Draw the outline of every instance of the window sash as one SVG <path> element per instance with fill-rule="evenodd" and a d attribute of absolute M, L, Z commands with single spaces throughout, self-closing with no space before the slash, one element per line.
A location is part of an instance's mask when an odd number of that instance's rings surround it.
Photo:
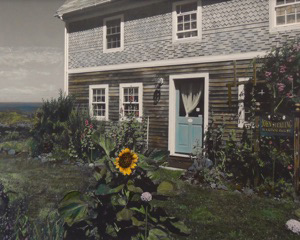
<path fill-rule="evenodd" d="M 288 1 L 284 0 L 284 3 L 278 4 L 278 1 L 276 1 L 275 11 L 276 13 L 276 24 L 277 26 L 281 26 L 295 24 L 300 23 L 300 0 L 294 0 L 294 2 L 289 3 L 285 3 Z"/>

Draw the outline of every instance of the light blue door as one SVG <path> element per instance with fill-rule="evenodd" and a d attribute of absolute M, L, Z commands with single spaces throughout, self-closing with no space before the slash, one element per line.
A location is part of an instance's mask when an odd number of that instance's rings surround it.
<path fill-rule="evenodd" d="M 178 153 L 188 154 L 192 153 L 193 149 L 193 148 L 197 142 L 197 140 L 201 147 L 202 146 L 203 130 L 203 115 L 199 114 L 197 114 L 197 116 L 190 117 L 180 113 L 180 89 L 176 89 L 176 126 L 175 133 L 176 131 L 175 138 L 176 136 L 175 143 L 175 152 Z"/>

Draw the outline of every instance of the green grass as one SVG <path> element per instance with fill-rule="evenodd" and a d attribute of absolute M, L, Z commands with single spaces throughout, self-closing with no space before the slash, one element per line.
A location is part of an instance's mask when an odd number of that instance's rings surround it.
<path fill-rule="evenodd" d="M 175 182 L 177 186 L 178 194 L 167 201 L 152 201 L 155 205 L 163 207 L 171 215 L 182 219 L 191 230 L 191 235 L 187 237 L 173 237 L 177 240 L 234 240 L 232 239 L 241 240 L 286 240 L 299 239 L 299 236 L 293 234 L 285 229 L 285 225 L 286 221 L 292 218 L 297 218 L 292 214 L 299 206 L 292 202 L 288 201 L 276 201 L 271 199 L 256 197 L 257 196 L 249 197 L 237 193 L 207 189 L 203 189 L 199 187 L 187 184 L 179 179 L 181 172 L 160 169 L 152 175 L 157 180 L 170 180 Z M 18 194 L 11 196 L 20 198 L 27 197 L 29 201 L 29 213 L 30 217 L 35 219 L 39 218 L 44 219 L 50 211 L 56 208 L 59 200 L 63 197 L 65 193 L 71 190 L 78 190 L 83 191 L 87 190 L 90 186 L 94 186 L 94 181 L 90 169 L 80 168 L 72 165 L 52 164 L 42 164 L 38 161 L 25 159 L 11 159 L 0 159 L 0 180 L 8 190 L 14 191 Z"/>
<path fill-rule="evenodd" d="M 12 125 L 20 123 L 30 123 L 32 122 L 32 118 L 31 118 L 27 115 L 16 112 L 0 112 L 0 123 L 8 125 Z"/>
<path fill-rule="evenodd" d="M 257 197 L 257 196 L 250 197 L 240 194 L 216 190 L 205 189 L 185 183 L 175 178 L 175 172 L 167 173 L 167 170 L 160 169 L 156 176 L 157 178 L 165 179 L 168 175 L 173 177 L 172 180 L 178 184 L 179 194 L 168 201 L 162 202 L 155 202 L 156 205 L 164 207 L 168 213 L 181 219 L 190 227 L 192 231 L 190 237 L 175 237 L 175 239 L 204 240 L 225 240 L 229 239 L 248 240 L 266 240 L 299 239 L 299 237 L 285 229 L 285 225 L 286 221 L 292 218 L 296 219 L 292 212 L 300 206 L 290 201 L 279 201 L 271 199 Z"/>
<path fill-rule="evenodd" d="M 68 191 L 75 190 L 86 191 L 90 185 L 94 185 L 91 170 L 81 167 L 81 168 L 72 165 L 52 164 L 48 163 L 43 165 L 39 160 L 15 158 L 8 158 L 4 159 L 3 156 L 0 160 L 0 182 L 4 185 L 6 190 L 15 192 L 14 194 L 10 194 L 11 199 L 21 199 L 25 197 L 29 201 L 28 211 L 28 215 L 32 218 L 36 219 L 37 217 L 44 218 L 51 210 L 56 208 L 59 201 Z"/>

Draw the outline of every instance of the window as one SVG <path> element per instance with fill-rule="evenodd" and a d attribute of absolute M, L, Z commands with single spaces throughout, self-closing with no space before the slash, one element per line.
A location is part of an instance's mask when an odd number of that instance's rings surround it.
<path fill-rule="evenodd" d="M 186 40 L 199 39 L 201 36 L 201 10 L 200 5 L 201 7 L 201 1 L 197 0 L 189 0 L 185 1 L 177 2 L 173 3 L 173 40 L 176 41 Z"/>
<path fill-rule="evenodd" d="M 90 115 L 98 120 L 108 120 L 108 85 L 90 85 L 89 90 L 89 101 Z"/>
<path fill-rule="evenodd" d="M 125 118 L 132 114 L 136 117 L 141 117 L 143 109 L 142 110 L 143 92 L 143 87 L 142 83 L 131 83 L 129 84 L 120 84 L 120 111 L 122 118 Z"/>
<path fill-rule="evenodd" d="M 270 19 L 270 25 L 271 29 L 275 30 L 286 29 L 291 29 L 300 26 L 300 0 L 270 0 Z"/>
<path fill-rule="evenodd" d="M 104 52 L 110 52 L 119 51 L 123 50 L 124 40 L 124 19 L 123 15 L 119 16 L 118 16 L 110 18 L 105 18 L 104 20 L 103 35 L 103 46 Z"/>

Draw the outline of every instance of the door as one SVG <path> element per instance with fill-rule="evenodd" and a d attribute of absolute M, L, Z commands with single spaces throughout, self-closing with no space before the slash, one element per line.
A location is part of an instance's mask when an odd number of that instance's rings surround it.
<path fill-rule="evenodd" d="M 176 119 L 175 140 L 175 153 L 188 154 L 192 153 L 194 146 L 198 144 L 202 147 L 203 133 L 203 110 L 204 106 L 203 102 L 204 100 L 203 95 L 204 83 L 204 79 L 199 78 L 195 79 L 185 79 L 175 80 L 176 98 L 176 111 L 175 115 Z"/>

